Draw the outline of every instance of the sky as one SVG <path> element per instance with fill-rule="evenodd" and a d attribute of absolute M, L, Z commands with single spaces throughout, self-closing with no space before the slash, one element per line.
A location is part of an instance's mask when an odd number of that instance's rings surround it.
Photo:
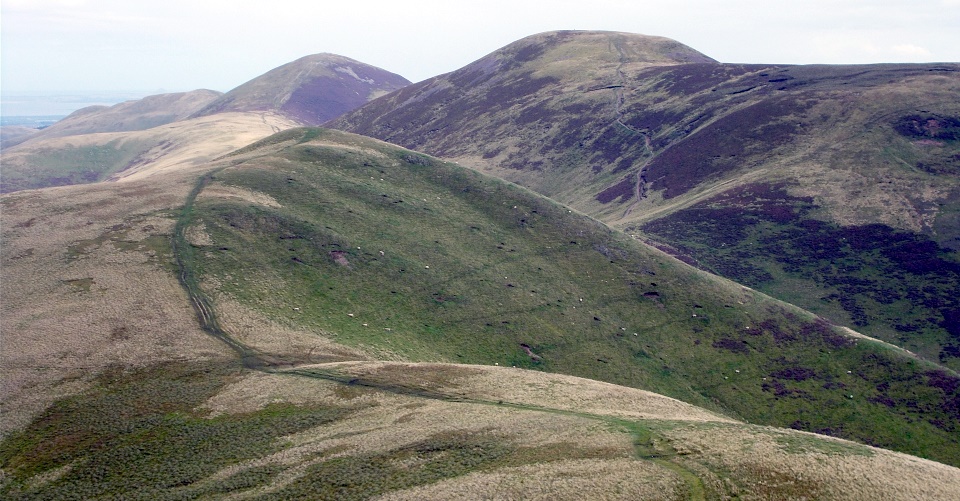
<path fill-rule="evenodd" d="M 0 90 L 3 94 L 117 90 L 150 93 L 182 91 L 203 88 L 226 91 L 283 64 L 309 54 L 328 52 L 350 57 L 418 81 L 459 68 L 511 42 L 536 33 L 561 29 L 620 31 L 670 37 L 722 62 L 804 64 L 903 62 L 960 62 L 960 0 L 668 0 L 549 0 L 417 1 L 345 0 L 0 0 Z"/>

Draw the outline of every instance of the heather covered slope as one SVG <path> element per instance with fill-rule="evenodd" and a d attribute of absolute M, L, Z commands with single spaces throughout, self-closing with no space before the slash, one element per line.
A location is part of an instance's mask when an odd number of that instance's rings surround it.
<path fill-rule="evenodd" d="M 960 231 L 960 71 L 958 64 L 828 66 L 718 64 L 674 42 L 621 33 L 557 32 L 528 37 L 459 70 L 413 85 L 335 120 L 330 125 L 450 159 L 525 186 L 661 246 L 692 263 L 821 314 L 828 319 L 906 347 L 928 359 L 960 369 L 960 280 L 958 252 Z"/>
<path fill-rule="evenodd" d="M 379 68 L 342 56 L 324 53 L 307 56 L 281 66 L 251 80 L 228 92 L 199 111 L 193 116 L 202 116 L 229 111 L 271 111 L 279 113 L 304 125 L 317 125 L 358 107 L 375 98 L 408 85 L 409 81 L 402 77 Z"/>
<path fill-rule="evenodd" d="M 198 288 L 210 297 L 212 308 L 235 308 L 303 329 L 330 333 L 338 343 L 376 354 L 377 358 L 509 365 L 575 375 L 653 391 L 754 422 L 822 432 L 956 463 L 960 449 L 956 436 L 960 382 L 956 375 L 888 347 L 848 336 L 821 319 L 730 282 L 702 273 L 547 199 L 468 170 L 358 136 L 317 129 L 296 129 L 270 137 L 224 160 L 225 167 L 198 194 L 190 231 Z M 235 318 L 230 329 L 245 343 L 273 342 Z M 291 362 L 310 363 L 313 355 L 300 350 Z"/>
<path fill-rule="evenodd" d="M 610 32 L 550 32 L 522 39 L 456 71 L 412 85 L 331 122 L 330 126 L 374 137 L 441 157 L 452 158 L 528 186 L 561 202 L 571 203 L 590 198 L 618 176 L 612 164 L 620 155 L 610 147 L 624 148 L 617 134 L 624 127 L 617 123 L 623 103 L 625 78 L 638 71 L 669 67 L 684 63 L 713 64 L 713 60 L 681 44 L 665 38 Z"/>

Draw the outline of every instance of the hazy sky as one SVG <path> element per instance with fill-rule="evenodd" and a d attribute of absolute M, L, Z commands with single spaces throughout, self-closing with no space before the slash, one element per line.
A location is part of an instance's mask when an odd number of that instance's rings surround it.
<path fill-rule="evenodd" d="M 960 61 L 960 0 L 654 0 L 549 0 L 418 1 L 344 0 L 0 0 L 0 84 L 4 92 L 106 90 L 178 91 L 205 88 L 226 91 L 277 66 L 311 53 L 332 52 L 372 64 L 417 81 L 459 68 L 508 43 L 531 34 L 558 29 L 592 29 L 622 31 L 671 37 L 723 62 L 778 63 L 850 63 Z"/>

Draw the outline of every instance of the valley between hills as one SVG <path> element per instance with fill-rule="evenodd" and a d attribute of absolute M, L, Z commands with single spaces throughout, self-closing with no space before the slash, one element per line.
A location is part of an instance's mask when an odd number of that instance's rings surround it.
<path fill-rule="evenodd" d="M 8 499 L 351 499 L 358 498 L 649 499 L 952 499 L 960 489 L 959 243 L 960 65 L 785 66 L 724 64 L 668 38 L 608 32 L 553 32 L 527 37 L 456 71 L 414 84 L 392 73 L 330 53 L 301 58 L 223 94 L 207 91 L 159 96 L 104 109 L 84 109 L 2 151 L 2 211 L 0 491 Z"/>

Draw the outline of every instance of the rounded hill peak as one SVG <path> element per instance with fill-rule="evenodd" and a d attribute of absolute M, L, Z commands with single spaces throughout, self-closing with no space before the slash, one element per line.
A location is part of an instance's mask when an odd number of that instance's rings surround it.
<path fill-rule="evenodd" d="M 408 85 L 409 81 L 401 76 L 341 55 L 326 53 L 320 53 L 302 57 L 296 60 L 278 67 L 235 88 L 194 115 L 202 116 L 231 111 L 275 111 L 307 125 L 314 125 L 327 121 L 364 104 L 370 100 Z"/>
<path fill-rule="evenodd" d="M 622 63 L 645 63 L 663 64 L 716 62 L 715 60 L 677 41 L 664 37 L 622 32 L 602 31 L 560 30 L 544 32 L 526 37 L 504 47 L 496 52 L 504 55 L 513 54 L 519 61 L 530 61 L 549 54 L 554 51 L 564 52 L 568 57 L 580 56 L 590 56 L 598 51 L 608 54 L 607 58 L 615 57 Z"/>

